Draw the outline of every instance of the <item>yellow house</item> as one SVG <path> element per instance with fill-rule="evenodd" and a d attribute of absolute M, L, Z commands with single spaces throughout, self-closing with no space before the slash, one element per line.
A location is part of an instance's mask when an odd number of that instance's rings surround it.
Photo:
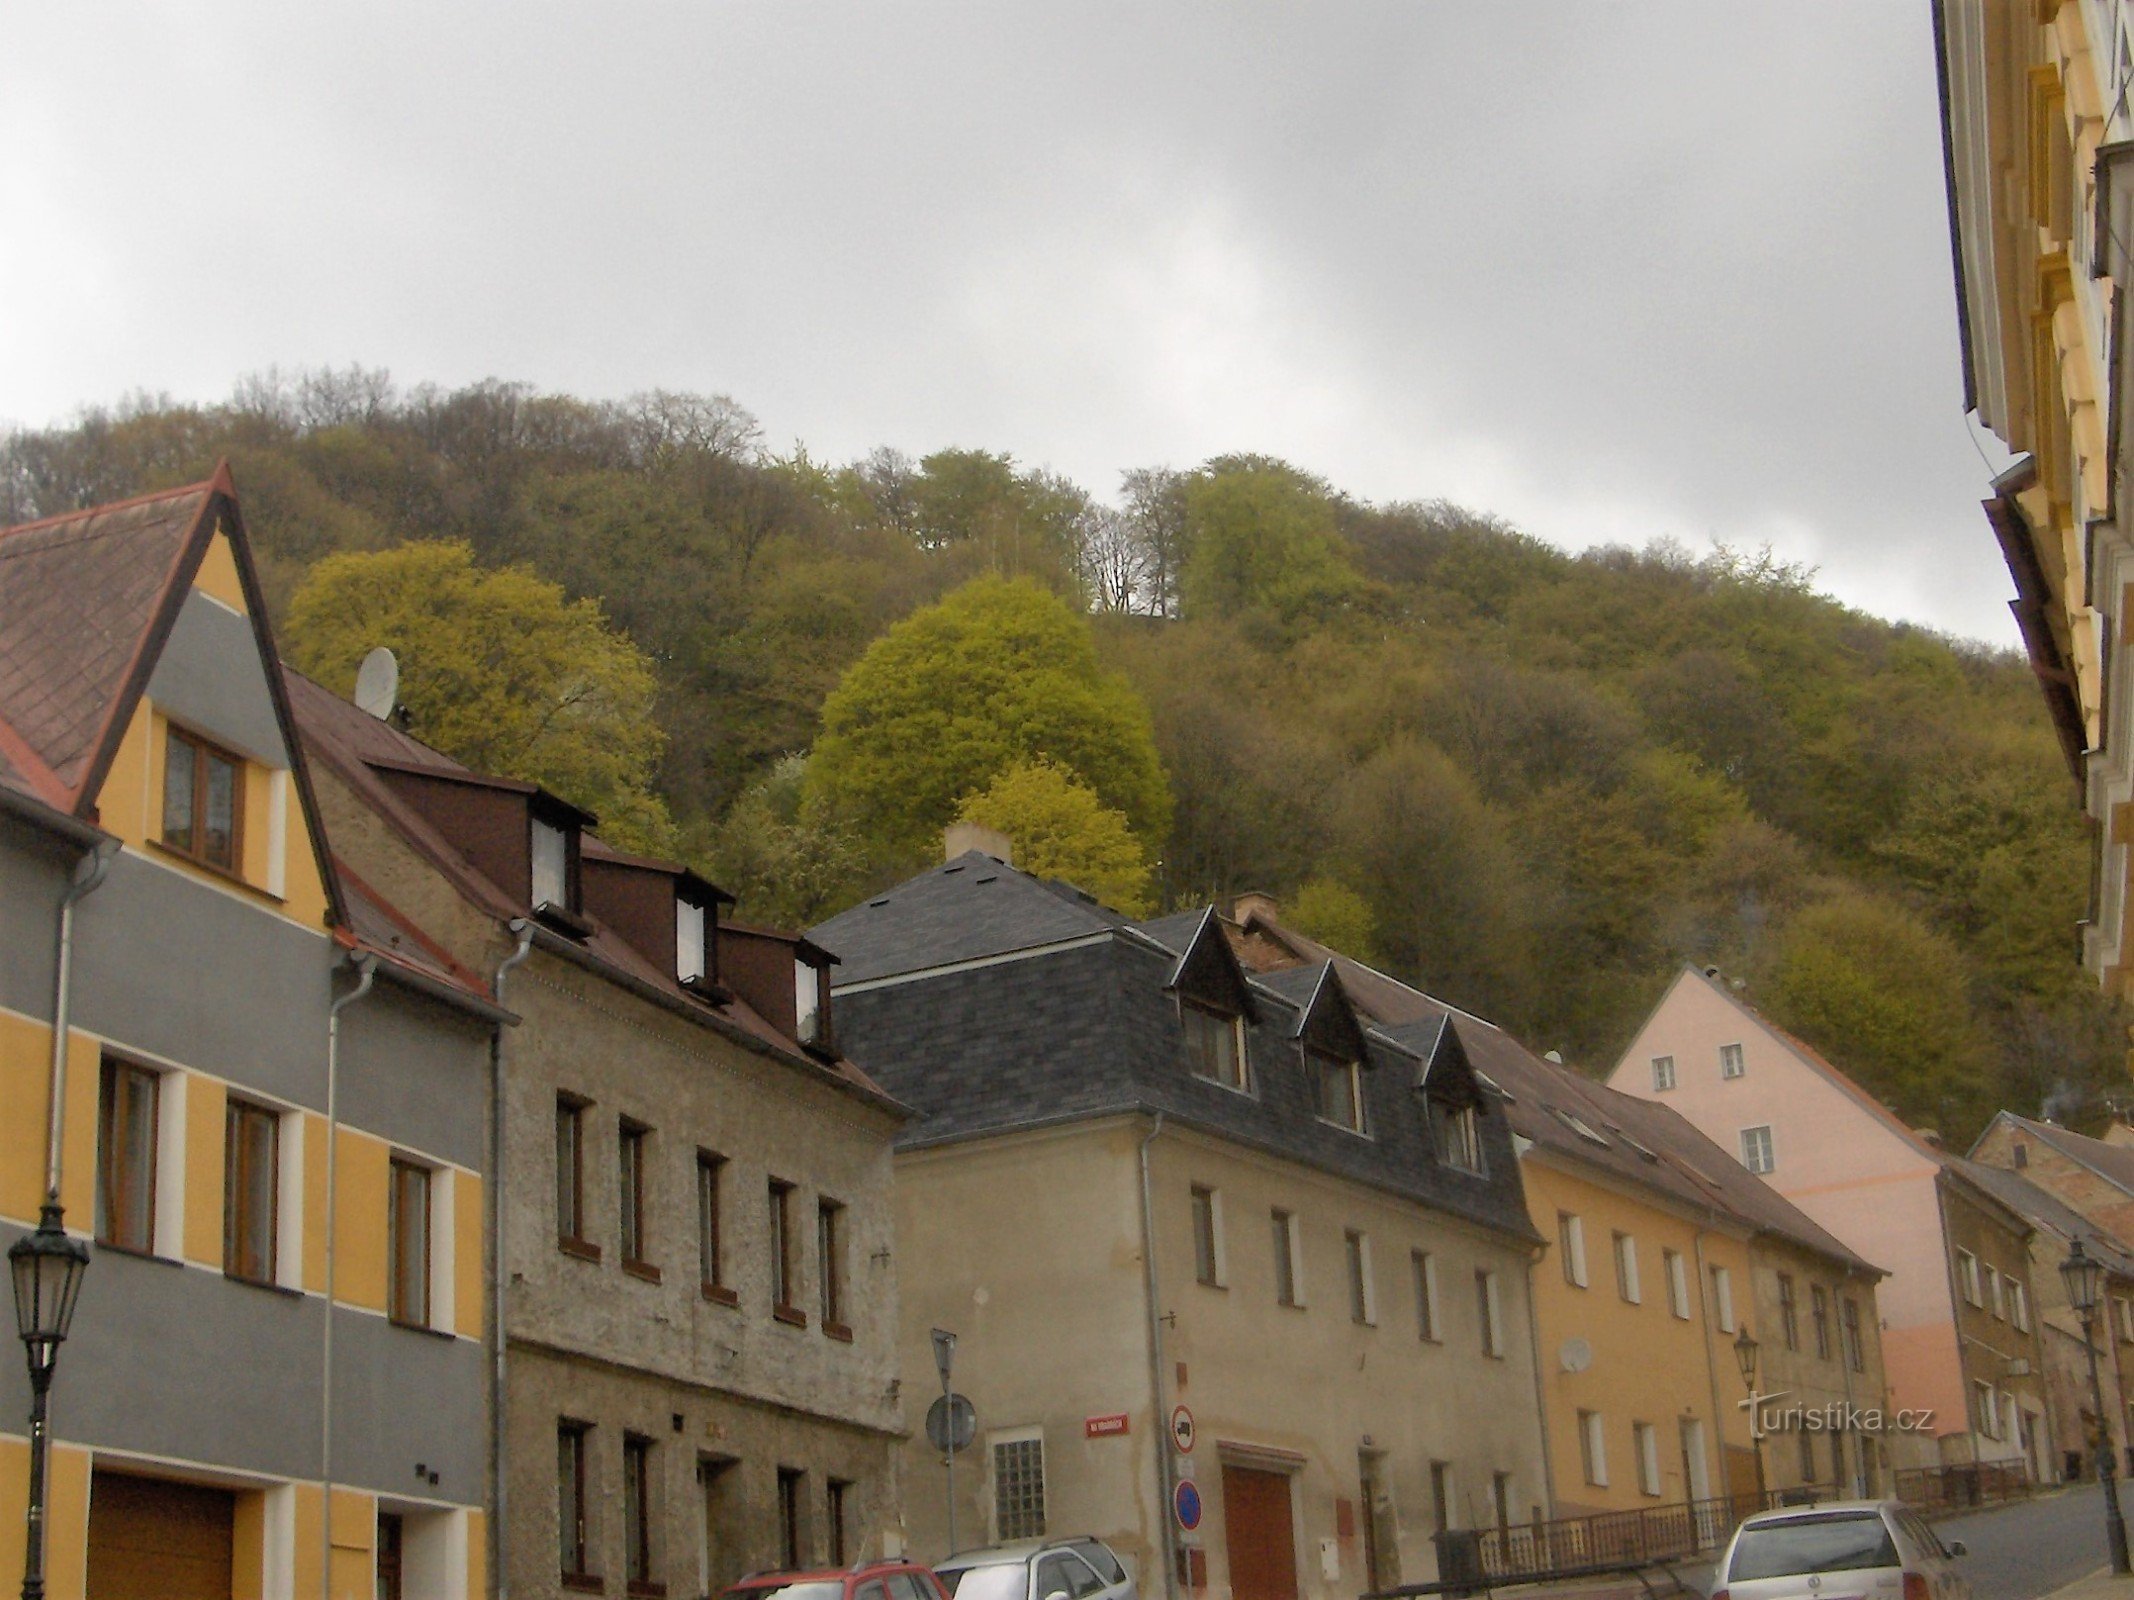
<path fill-rule="evenodd" d="M 257 1596 L 471 1596 L 485 1592 L 488 1427 L 484 1231 L 488 1041 L 502 1017 L 473 979 L 421 955 L 422 939 L 388 904 L 336 875 L 314 806 L 227 473 L 209 482 L 0 531 L 0 1249 L 46 1220 L 93 1247 L 70 1332 L 56 1360 L 44 1571 L 53 1600 Z M 12 1587 L 25 1565 L 30 1403 L 24 1362 L 0 1361 L 0 1582 Z"/>

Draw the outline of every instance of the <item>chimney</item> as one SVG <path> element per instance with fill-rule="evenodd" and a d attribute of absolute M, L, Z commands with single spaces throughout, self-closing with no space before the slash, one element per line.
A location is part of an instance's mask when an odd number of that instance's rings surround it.
<path fill-rule="evenodd" d="M 1241 926 L 1255 916 L 1262 917 L 1271 922 L 1279 920 L 1279 902 L 1275 896 L 1259 891 L 1248 890 L 1239 893 L 1234 897 L 1230 918 Z"/>
<path fill-rule="evenodd" d="M 972 850 L 976 850 L 1006 865 L 1013 866 L 1013 849 L 1011 841 L 1004 833 L 973 823 L 959 821 L 951 824 L 944 830 L 944 860 L 951 861 Z"/>

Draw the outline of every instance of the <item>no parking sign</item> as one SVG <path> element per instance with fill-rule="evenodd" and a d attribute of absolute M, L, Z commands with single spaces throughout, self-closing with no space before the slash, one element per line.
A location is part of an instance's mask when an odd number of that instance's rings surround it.
<path fill-rule="evenodd" d="M 1192 1480 L 1178 1482 L 1174 1491 L 1174 1511 L 1180 1527 L 1189 1532 L 1196 1530 L 1201 1523 L 1203 1509 L 1200 1493 Z"/>

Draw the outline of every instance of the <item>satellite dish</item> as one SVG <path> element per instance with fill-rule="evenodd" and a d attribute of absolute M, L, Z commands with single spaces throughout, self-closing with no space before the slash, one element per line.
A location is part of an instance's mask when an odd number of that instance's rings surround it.
<path fill-rule="evenodd" d="M 1594 1354 L 1591 1344 L 1584 1338 L 1575 1336 L 1565 1340 L 1560 1350 L 1559 1361 L 1564 1372 L 1574 1374 L 1583 1372 L 1591 1366 Z"/>
<path fill-rule="evenodd" d="M 390 720 L 396 708 L 399 676 L 396 656 L 389 648 L 381 646 L 373 649 L 363 660 L 357 676 L 354 699 L 360 709 L 381 720 Z"/>

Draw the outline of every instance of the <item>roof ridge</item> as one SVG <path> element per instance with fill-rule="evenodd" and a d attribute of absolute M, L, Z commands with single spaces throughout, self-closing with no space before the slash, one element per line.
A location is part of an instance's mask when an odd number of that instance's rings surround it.
<path fill-rule="evenodd" d="M 53 514 L 0 528 L 0 542 L 20 533 L 56 526 L 62 523 L 131 509 L 160 500 L 175 499 L 191 494 L 210 494 L 227 485 L 228 465 L 226 459 L 209 478 L 173 488 L 143 492 L 123 499 Z"/>

